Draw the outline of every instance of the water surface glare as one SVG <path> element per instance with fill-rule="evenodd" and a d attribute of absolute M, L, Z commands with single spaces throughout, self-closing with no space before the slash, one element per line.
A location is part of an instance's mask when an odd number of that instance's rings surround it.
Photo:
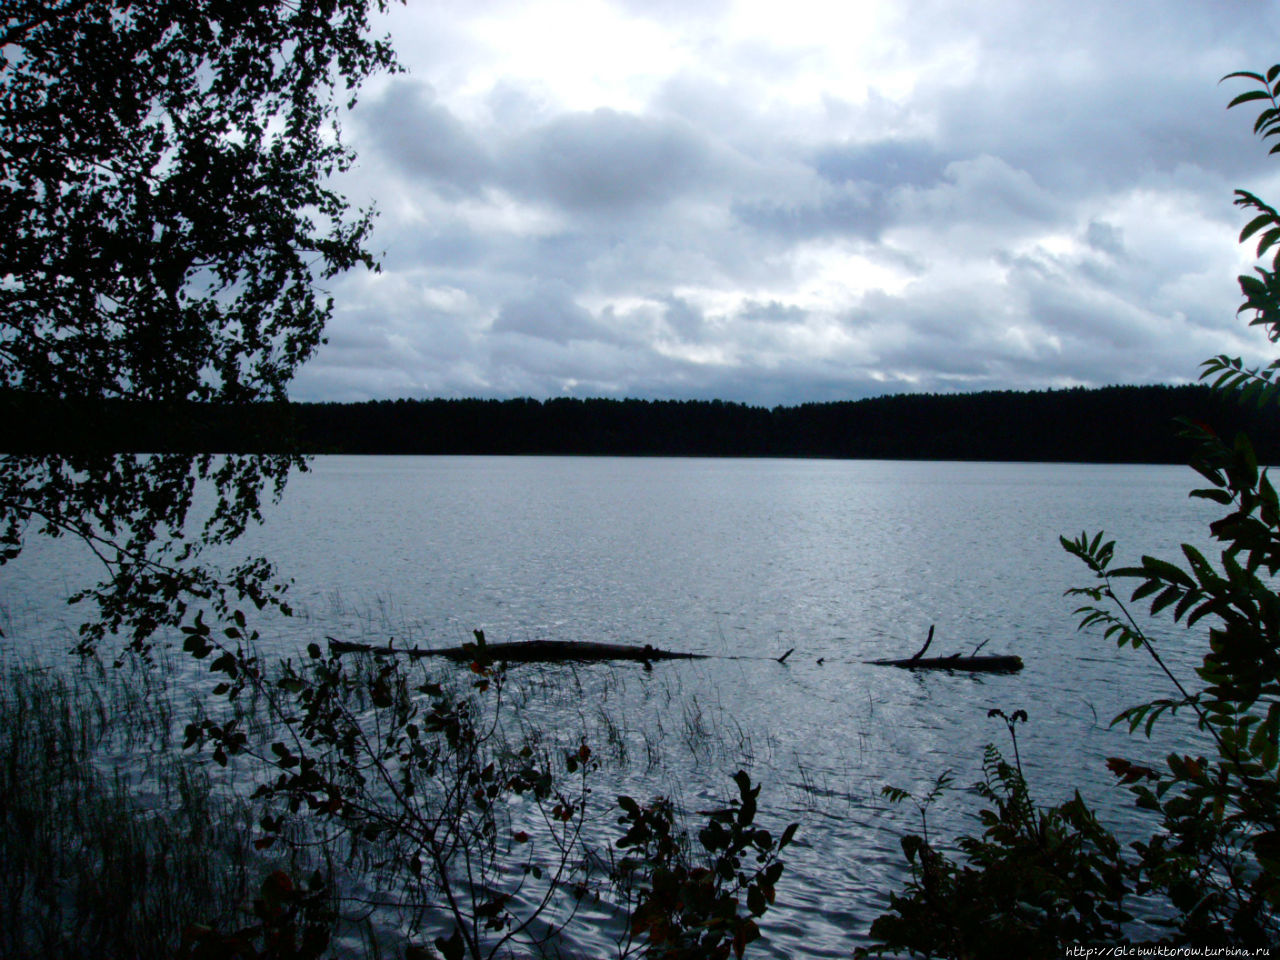
<path fill-rule="evenodd" d="M 963 787 L 979 778 L 983 744 L 1006 746 L 1003 726 L 986 717 L 991 707 L 1031 714 L 1019 744 L 1035 797 L 1051 802 L 1079 788 L 1113 827 L 1130 822 L 1130 808 L 1102 765 L 1110 754 L 1150 759 L 1188 735 L 1179 720 L 1153 745 L 1108 729 L 1110 717 L 1133 702 L 1169 692 L 1148 659 L 1077 631 L 1066 587 L 1088 584 L 1087 571 L 1059 547 L 1058 535 L 1106 529 L 1126 562 L 1146 553 L 1174 558 L 1182 540 L 1203 544 L 1212 508 L 1185 495 L 1197 479 L 1186 467 L 768 460 L 452 457 L 320 457 L 244 542 L 244 551 L 269 555 L 291 578 L 296 617 L 263 630 L 268 649 L 286 654 L 325 636 L 452 646 L 482 627 L 491 640 L 594 640 L 643 644 L 714 655 L 692 663 L 536 667 L 545 697 L 526 706 L 530 719 L 563 731 L 586 730 L 599 751 L 616 756 L 596 794 L 605 807 L 617 791 L 674 794 L 692 810 L 728 795 L 730 773 L 743 766 L 764 786 L 760 808 L 770 829 L 798 819 L 802 826 L 754 957 L 846 957 L 905 876 L 898 837 L 919 825 L 914 808 L 889 807 L 878 796 L 883 784 L 920 789 L 947 769 Z M 63 650 L 75 622 L 56 600 L 85 575 L 64 547 L 34 544 L 0 580 L 5 654 L 39 652 L 48 661 Z M 934 652 L 1016 652 L 1027 664 L 1018 675 L 917 674 L 863 664 L 863 660 L 914 653 L 935 624 Z M 976 829 L 971 797 L 957 791 L 930 815 L 935 837 Z M 608 925 L 585 922 L 573 942 L 587 956 L 611 954 Z M 1169 656 L 1187 678 L 1198 650 L 1166 627 Z M 784 666 L 771 659 L 794 647 Z"/>

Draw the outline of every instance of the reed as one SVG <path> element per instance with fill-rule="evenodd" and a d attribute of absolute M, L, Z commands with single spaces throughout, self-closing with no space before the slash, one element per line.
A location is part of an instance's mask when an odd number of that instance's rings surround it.
<path fill-rule="evenodd" d="M 214 788 L 201 762 L 172 749 L 172 700 L 169 686 L 138 664 L 110 672 L 91 662 L 69 671 L 26 665 L 9 667 L 0 678 L 0 891 L 6 923 L 0 925 L 0 953 L 9 958 L 172 957 L 184 928 L 192 922 L 228 921 L 266 864 L 249 843 L 252 812 L 246 803 Z"/>
<path fill-rule="evenodd" d="M 264 685 L 250 685 L 236 698 L 206 695 L 210 682 L 161 659 L 149 665 L 125 658 L 116 668 L 86 659 L 56 669 L 27 663 L 0 671 L 0 906 L 9 922 L 0 926 L 0 955 L 7 957 L 175 957 L 183 931 L 195 923 L 212 930 L 238 930 L 254 920 L 249 910 L 266 877 L 279 868 L 299 880 L 319 870 L 336 913 L 330 928 L 335 957 L 400 956 L 405 938 L 421 943 L 439 929 L 435 883 L 398 875 L 387 865 L 407 860 L 393 829 L 372 843 L 360 832 L 326 829 L 315 816 L 294 815 L 277 799 L 248 799 L 253 790 L 275 779 L 272 744 L 290 736 L 285 702 L 279 701 L 286 663 L 268 667 Z M 590 742 L 594 777 L 667 794 L 677 815 L 684 806 L 678 771 L 695 762 L 753 757 L 751 738 L 721 702 L 684 690 L 680 673 L 655 675 L 609 665 L 530 665 L 511 671 L 502 710 L 491 717 L 494 756 L 560 756 Z M 340 700 L 374 745 L 388 742 L 387 713 L 372 694 L 386 674 L 386 660 L 363 654 L 348 658 Z M 608 802 L 583 811 L 585 832 L 562 854 L 578 871 L 615 841 L 617 810 Z M 243 752 L 216 763 L 209 750 L 183 750 L 184 729 L 192 720 L 236 727 L 249 737 Z M 422 665 L 404 666 L 411 690 L 438 683 L 462 697 L 472 674 Z M 541 840 L 556 839 L 528 819 L 527 803 L 516 823 L 499 822 L 500 835 L 518 828 Z M 387 612 L 367 610 L 356 614 L 371 632 L 383 625 Z M 559 955 L 565 945 L 554 937 L 545 944 L 527 943 L 538 955 Z M 568 901 L 565 915 L 545 917 L 549 932 L 580 908 Z M 361 799 L 372 810 L 389 798 L 371 793 Z M 432 790 L 424 786 L 418 801 L 431 802 Z M 262 844 L 269 818 L 274 842 Z"/>

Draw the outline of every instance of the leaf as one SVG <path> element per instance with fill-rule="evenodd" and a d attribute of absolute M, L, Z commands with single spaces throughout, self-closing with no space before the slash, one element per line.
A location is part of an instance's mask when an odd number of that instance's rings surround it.
<path fill-rule="evenodd" d="M 1189 493 L 1189 497 L 1205 499 L 1224 505 L 1230 505 L 1234 502 L 1230 493 L 1224 490 L 1203 488 L 1193 490 Z"/>
<path fill-rule="evenodd" d="M 1271 100 L 1271 95 L 1269 91 L 1263 91 L 1256 90 L 1252 91 L 1248 91 L 1235 97 L 1228 105 L 1227 109 L 1230 109 L 1242 103 L 1260 100 Z"/>
<path fill-rule="evenodd" d="M 1176 602 L 1183 596 L 1182 590 L 1176 586 L 1169 586 L 1162 592 L 1156 598 L 1152 603 L 1150 609 L 1150 613 L 1154 615 L 1158 613 L 1163 609 Z"/>
<path fill-rule="evenodd" d="M 907 790 L 889 785 L 884 785 L 881 789 L 881 794 L 891 802 L 898 803 L 906 800 L 911 799 L 911 795 Z"/>
<path fill-rule="evenodd" d="M 447 940 L 439 937 L 434 940 L 435 945 L 440 952 L 443 960 L 465 960 L 466 954 L 465 944 L 459 928 L 455 927 L 452 934 Z"/>
<path fill-rule="evenodd" d="M 1136 602 L 1144 599 L 1161 590 L 1162 585 L 1159 580 L 1153 579 L 1145 582 L 1135 589 L 1130 597 L 1131 602 Z"/>
<path fill-rule="evenodd" d="M 799 827 L 799 823 L 790 823 L 783 831 L 779 840 L 778 845 L 779 850 L 783 849 L 791 843 Z"/>
<path fill-rule="evenodd" d="M 743 956 L 746 945 L 759 938 L 760 934 L 757 924 L 753 920 L 747 919 L 739 923 L 735 932 L 734 941 L 734 948 L 738 959 Z"/>
<path fill-rule="evenodd" d="M 1265 232 L 1258 242 L 1256 253 L 1258 257 L 1262 257 L 1273 245 L 1280 241 L 1280 227 L 1275 227 Z"/>
<path fill-rule="evenodd" d="M 1143 555 L 1141 563 L 1149 575 L 1156 575 L 1167 582 L 1193 588 L 1196 584 L 1192 577 L 1175 564 L 1155 557 Z"/>
<path fill-rule="evenodd" d="M 921 837 L 917 835 L 906 835 L 900 839 L 900 844 L 908 861 L 913 862 L 916 858 L 927 846 Z"/>
<path fill-rule="evenodd" d="M 1248 222 L 1239 235 L 1238 242 L 1242 243 L 1263 227 L 1275 223 L 1276 217 L 1270 213 L 1265 213 L 1257 216 Z"/>

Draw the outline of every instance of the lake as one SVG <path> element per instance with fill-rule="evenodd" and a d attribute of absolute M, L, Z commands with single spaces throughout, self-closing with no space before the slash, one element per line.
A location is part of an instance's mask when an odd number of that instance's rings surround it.
<path fill-rule="evenodd" d="M 1186 495 L 1197 479 L 1187 467 L 789 460 L 444 457 L 319 457 L 243 542 L 245 551 L 268 555 L 292 578 L 296 616 L 263 629 L 271 650 L 288 653 L 323 637 L 442 646 L 465 642 L 478 627 L 493 641 L 537 639 L 627 642 L 711 655 L 709 660 L 670 663 L 539 667 L 545 700 L 526 706 L 531 720 L 614 749 L 597 796 L 668 794 L 693 811 L 728 795 L 730 773 L 742 766 L 764 787 L 759 801 L 766 826 L 802 823 L 755 957 L 846 957 L 905 876 L 899 836 L 919 823 L 914 807 L 890 807 L 879 795 L 885 783 L 920 791 L 946 770 L 965 788 L 980 777 L 983 744 L 1009 745 L 1003 725 L 986 717 L 990 708 L 1028 710 L 1018 743 L 1035 798 L 1050 803 L 1081 789 L 1109 825 L 1125 830 L 1132 813 L 1102 763 L 1111 754 L 1147 760 L 1186 740 L 1188 725 L 1173 720 L 1151 745 L 1108 728 L 1110 719 L 1126 705 L 1172 692 L 1148 658 L 1077 630 L 1067 587 L 1089 584 L 1088 571 L 1060 548 L 1058 536 L 1106 530 L 1126 563 L 1146 552 L 1175 559 L 1182 540 L 1203 544 L 1213 507 Z M 0 580 L 4 654 L 56 657 L 75 627 L 57 600 L 86 575 L 65 546 L 36 543 Z M 920 674 L 864 664 L 865 659 L 911 655 L 932 626 L 937 630 L 931 653 L 1016 653 L 1027 667 L 1017 675 Z M 932 836 L 975 830 L 973 797 L 957 789 L 929 814 Z M 1183 678 L 1198 659 L 1197 638 L 1162 624 L 1154 632 Z M 607 956 L 608 924 L 587 915 L 567 948 Z"/>

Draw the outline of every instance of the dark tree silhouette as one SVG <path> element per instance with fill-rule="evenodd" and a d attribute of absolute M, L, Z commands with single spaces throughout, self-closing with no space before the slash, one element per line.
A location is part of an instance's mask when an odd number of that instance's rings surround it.
<path fill-rule="evenodd" d="M 12 412 L 34 395 L 87 415 L 105 400 L 124 399 L 178 407 L 190 401 L 241 402 L 283 399 L 291 374 L 317 348 L 332 305 L 321 284 L 355 265 L 375 266 L 366 246 L 373 211 L 355 210 L 327 184 L 329 175 L 349 168 L 354 157 L 338 135 L 337 113 L 372 72 L 395 68 L 390 46 L 368 36 L 370 8 L 383 9 L 386 0 L 7 0 L 0 12 L 0 376 Z M 61 452 L 50 456 L 9 456 L 0 461 L 0 561 L 16 557 L 28 532 L 80 536 L 107 566 L 107 578 L 92 592 L 102 616 L 82 634 L 85 646 L 120 628 L 140 647 L 159 624 L 180 622 L 190 593 L 219 605 L 238 595 L 262 604 L 275 595 L 265 563 L 250 563 L 220 576 L 197 563 L 201 545 L 235 538 L 256 515 L 262 489 L 282 486 L 297 457 L 130 457 Z M 199 481 L 211 481 L 217 492 L 211 512 L 193 524 L 193 491 Z"/>

